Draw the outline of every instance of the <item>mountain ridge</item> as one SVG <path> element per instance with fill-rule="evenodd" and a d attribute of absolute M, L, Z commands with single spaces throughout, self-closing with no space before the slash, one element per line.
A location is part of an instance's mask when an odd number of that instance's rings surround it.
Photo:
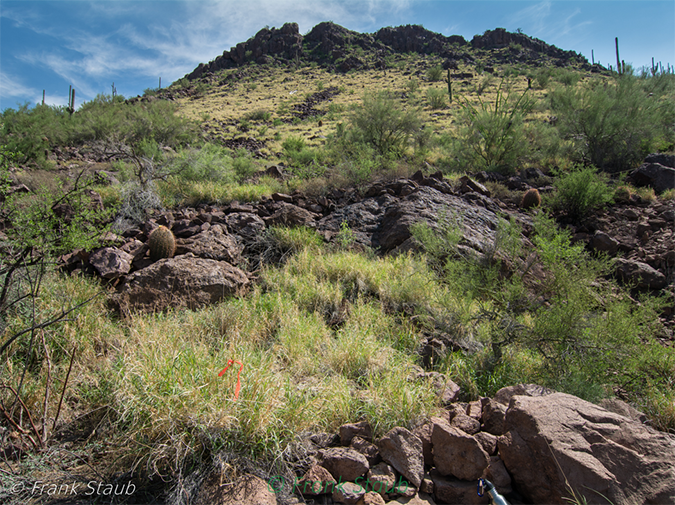
<path fill-rule="evenodd" d="M 590 70 L 591 66 L 585 57 L 571 50 L 564 50 L 538 39 L 519 32 L 513 33 L 501 28 L 486 31 L 481 35 L 475 35 L 470 42 L 460 35 L 445 36 L 426 29 L 420 25 L 403 25 L 396 27 L 384 27 L 372 34 L 355 32 L 332 22 L 322 22 L 316 25 L 304 36 L 300 34 L 298 24 L 290 21 L 278 29 L 265 27 L 245 42 L 241 42 L 207 63 L 201 63 L 190 73 L 185 76 L 188 80 L 194 80 L 210 73 L 243 66 L 250 63 L 265 64 L 289 64 L 302 60 L 316 63 L 341 72 L 347 72 L 354 69 L 387 68 L 386 58 L 391 55 L 411 52 L 428 55 L 435 54 L 447 59 L 443 67 L 452 68 L 459 59 L 471 64 L 474 60 L 473 50 L 489 50 L 513 47 L 512 54 L 493 54 L 501 63 L 552 59 L 556 66 L 565 66 L 572 59 L 581 64 L 584 70 Z"/>

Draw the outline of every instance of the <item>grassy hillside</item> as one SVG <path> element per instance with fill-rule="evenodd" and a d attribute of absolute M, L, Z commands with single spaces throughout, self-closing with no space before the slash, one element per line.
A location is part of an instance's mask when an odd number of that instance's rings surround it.
<path fill-rule="evenodd" d="M 344 423 L 367 418 L 378 436 L 395 425 L 410 427 L 443 409 L 432 379 L 416 379 L 428 339 L 452 337 L 461 347 L 433 357 L 427 368 L 447 375 L 462 387 L 462 400 L 470 401 L 521 381 L 538 383 L 592 400 L 619 395 L 644 411 L 657 429 L 675 431 L 675 357 L 672 328 L 663 325 L 673 304 L 673 283 L 659 292 L 640 293 L 615 281 L 609 259 L 573 242 L 567 227 L 577 226 L 629 192 L 639 204 L 673 206 L 675 194 L 630 186 L 622 180 L 649 152 L 673 152 L 675 87 L 674 75 L 623 75 L 523 63 L 488 65 L 499 53 L 519 50 L 509 47 L 492 51 L 475 50 L 475 61 L 450 71 L 452 103 L 442 57 L 400 53 L 388 59 L 386 68 L 337 73 L 315 64 L 283 66 L 251 64 L 146 93 L 142 100 L 100 96 L 74 113 L 47 106 L 4 111 L 0 133 L 4 174 L 0 312 L 2 320 L 0 414 L 5 440 L 25 457 L 7 457 L 0 478 L 3 490 L 25 481 L 67 479 L 73 473 L 93 478 L 133 475 L 150 497 L 162 475 L 175 483 L 221 450 L 230 455 L 233 474 L 249 460 L 269 475 L 282 474 L 300 463 L 292 443 L 308 432 L 331 432 Z M 533 221 L 525 242 L 517 222 L 502 221 L 488 263 L 464 259 L 458 252 L 457 224 L 449 214 L 441 234 L 419 225 L 414 231 L 420 253 L 386 257 L 356 245 L 348 226 L 329 244 L 312 229 L 272 227 L 261 241 L 284 252 L 282 261 L 263 262 L 250 293 L 201 310 L 115 316 L 104 302 L 113 287 L 88 276 L 68 276 L 55 269 L 55 259 L 74 250 L 92 251 L 95 232 L 111 229 L 121 234 L 147 220 L 149 210 L 258 200 L 275 192 L 327 195 L 333 187 L 365 189 L 375 180 L 441 171 L 450 181 L 482 171 L 509 176 L 534 167 L 553 178 L 541 208 L 522 214 Z M 110 184 L 91 179 L 107 210 L 102 214 L 81 197 L 88 177 L 101 169 L 117 179 Z M 515 212 L 521 194 L 498 182 L 488 182 L 494 196 Z M 242 362 L 241 394 L 235 401 L 236 369 L 217 377 L 230 358 Z M 53 209 L 67 201 L 77 216 L 58 216 Z M 3 500 L 26 500 L 29 496 L 1 491 Z M 282 179 L 266 173 L 271 165 L 281 166 Z M 26 184 L 32 192 L 9 191 L 19 183 Z"/>

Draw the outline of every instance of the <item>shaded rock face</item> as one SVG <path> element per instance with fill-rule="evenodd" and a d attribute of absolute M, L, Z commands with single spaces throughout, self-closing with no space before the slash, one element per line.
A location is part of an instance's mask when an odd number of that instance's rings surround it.
<path fill-rule="evenodd" d="M 524 48 L 530 49 L 556 58 L 567 59 L 573 57 L 580 57 L 575 51 L 565 51 L 554 46 L 548 44 L 541 40 L 519 33 L 512 33 L 507 31 L 503 28 L 498 28 L 494 30 L 488 30 L 482 35 L 475 35 L 471 41 L 472 47 L 477 48 L 485 48 L 483 49 L 505 47 L 512 43 L 521 45 Z"/>
<path fill-rule="evenodd" d="M 653 188 L 656 193 L 660 193 L 675 188 L 675 169 L 659 163 L 650 162 L 646 162 L 630 174 L 630 179 L 638 186 L 648 186 Z M 663 159 L 659 158 L 665 163 L 673 163 L 663 154 Z"/>
<path fill-rule="evenodd" d="M 438 53 L 442 53 L 447 44 L 465 45 L 468 42 L 461 36 L 454 36 L 446 37 L 440 34 L 432 32 L 419 25 L 407 25 L 393 28 L 391 27 L 381 28 L 375 35 L 375 39 L 387 45 L 397 52 L 415 52 L 423 54 Z"/>
<path fill-rule="evenodd" d="M 456 220 L 463 229 L 465 243 L 474 250 L 483 252 L 494 243 L 495 234 L 499 220 L 497 213 L 499 209 L 490 199 L 474 193 L 475 201 L 471 203 L 464 198 L 442 192 L 429 186 L 421 186 L 403 198 L 397 198 L 387 193 L 374 197 L 366 198 L 359 202 L 344 207 L 321 219 L 316 226 L 319 231 L 338 232 L 343 221 L 349 225 L 358 241 L 386 253 L 401 245 L 411 237 L 410 225 L 422 221 L 428 222 L 433 228 L 437 227 L 439 216 L 448 215 L 451 220 Z"/>
<path fill-rule="evenodd" d="M 499 451 L 506 468 L 514 480 L 516 489 L 535 503 L 564 503 L 564 497 L 569 496 L 565 478 L 577 493 L 592 503 L 598 502 L 598 496 L 593 490 L 601 493 L 616 505 L 663 503 L 675 503 L 675 437 L 651 429 L 627 418 L 570 395 L 561 392 L 541 397 L 513 396 L 505 417 L 506 432 L 498 441 Z"/>
<path fill-rule="evenodd" d="M 238 44 L 208 64 L 201 64 L 191 73 L 186 76 L 190 80 L 198 78 L 208 72 L 215 72 L 219 70 L 231 68 L 244 64 L 249 61 L 260 61 L 266 64 L 268 55 L 287 60 L 293 59 L 302 52 L 302 36 L 299 32 L 298 23 L 286 23 L 280 29 L 272 28 L 263 28 L 252 38 L 247 41 Z"/>
<path fill-rule="evenodd" d="M 626 282 L 633 284 L 642 289 L 660 289 L 666 286 L 667 282 L 666 278 L 663 274 L 646 263 L 630 259 L 616 258 L 617 275 Z"/>
<path fill-rule="evenodd" d="M 185 255 L 174 258 L 161 260 L 143 269 L 129 275 L 119 292 L 111 297 L 109 302 L 114 309 L 124 314 L 132 310 L 161 311 L 168 307 L 182 307 L 195 308 L 218 302 L 227 296 L 240 293 L 248 286 L 249 280 L 244 272 L 226 262 L 197 258 L 191 255 Z"/>
<path fill-rule="evenodd" d="M 432 32 L 419 25 L 411 25 L 383 28 L 373 34 L 354 32 L 331 22 L 318 23 L 305 37 L 299 33 L 298 23 L 286 23 L 280 28 L 263 28 L 253 37 L 225 51 L 209 63 L 202 63 L 185 77 L 192 81 L 207 74 L 244 65 L 250 62 L 261 64 L 293 61 L 299 57 L 322 63 L 328 63 L 344 72 L 352 68 L 385 68 L 384 57 L 391 53 L 402 53 L 437 54 L 446 59 L 445 68 L 457 68 L 456 59 L 472 60 L 462 48 L 468 44 L 463 36 L 455 35 L 447 37 L 439 33 Z M 473 47 L 488 48 L 508 46 L 511 41 L 523 47 L 564 61 L 573 56 L 583 61 L 584 57 L 572 51 L 565 51 L 523 34 L 511 33 L 500 28 L 475 36 L 471 42 Z M 353 59 L 348 63 L 352 46 L 356 46 L 370 53 L 368 58 L 363 60 Z"/>

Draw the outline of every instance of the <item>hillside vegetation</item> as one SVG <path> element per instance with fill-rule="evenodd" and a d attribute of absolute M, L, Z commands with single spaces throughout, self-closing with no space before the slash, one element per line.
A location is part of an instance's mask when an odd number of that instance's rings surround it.
<path fill-rule="evenodd" d="M 6 456 L 0 479 L 4 491 L 21 482 L 68 474 L 140 476 L 143 492 L 152 497 L 167 476 L 174 483 L 224 450 L 233 471 L 252 464 L 270 475 L 283 474 L 301 459 L 292 444 L 307 433 L 334 432 L 341 424 L 367 418 L 378 435 L 397 425 L 410 427 L 443 409 L 432 381 L 410 379 L 418 367 L 443 373 L 460 385 L 466 402 L 516 383 L 536 383 L 593 401 L 618 395 L 646 413 L 652 426 L 675 433 L 674 276 L 662 290 L 640 291 L 615 279 L 612 258 L 587 249 L 568 229 L 625 200 L 674 206 L 675 192 L 633 186 L 624 179 L 650 153 L 675 151 L 675 75 L 658 71 L 626 69 L 621 75 L 569 55 L 555 58 L 513 42 L 497 49 L 454 45 L 455 60 L 440 54 L 361 48 L 360 62 L 382 61 L 341 72 L 342 59 L 311 53 L 283 62 L 243 60 L 237 66 L 191 76 L 137 98 L 100 96 L 74 111 L 43 105 L 4 110 L 0 119 L 3 182 L 0 263 L 0 417 L 4 440 L 24 457 Z M 247 264 L 254 283 L 248 293 L 202 309 L 116 315 L 104 303 L 115 285 L 87 275 L 67 275 L 57 268 L 57 259 L 76 250 L 84 256 L 111 237 L 139 227 L 160 210 L 256 202 L 275 193 L 324 196 L 339 188 L 362 194 L 376 181 L 440 172 L 453 184 L 484 171 L 485 183 L 504 208 L 516 212 L 523 192 L 507 188 L 506 178 L 535 168 L 552 181 L 532 210 L 521 210 L 529 225 L 504 218 L 484 259 L 463 256 L 458 216 L 449 209 L 437 230 L 420 223 L 412 228 L 416 249 L 401 255 L 384 255 L 360 245 L 346 222 L 330 243 L 312 228 L 271 226 L 260 239 L 258 261 Z M 240 396 L 235 400 L 236 376 L 217 376 L 231 358 L 243 363 Z M 429 341 L 440 335 L 459 344 L 443 353 L 430 352 Z M 91 206 L 91 189 L 101 196 L 102 207 Z M 3 491 L 3 500 L 26 498 Z"/>

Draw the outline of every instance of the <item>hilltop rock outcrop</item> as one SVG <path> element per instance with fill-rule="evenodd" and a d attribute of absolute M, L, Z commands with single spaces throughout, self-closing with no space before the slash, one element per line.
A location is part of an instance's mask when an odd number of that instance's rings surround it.
<path fill-rule="evenodd" d="M 372 34 L 355 32 L 331 22 L 318 23 L 304 38 L 300 33 L 298 23 L 286 23 L 279 29 L 265 27 L 249 40 L 240 43 L 208 63 L 202 63 L 185 77 L 190 81 L 220 70 L 238 67 L 253 62 L 260 64 L 295 61 L 301 58 L 331 67 L 342 72 L 362 68 L 386 68 L 384 57 L 390 54 L 414 52 L 421 54 L 436 54 L 446 59 L 443 68 L 456 68 L 456 60 L 463 59 L 473 61 L 464 49 L 469 43 L 459 35 L 446 36 L 430 31 L 419 25 L 411 25 L 383 28 Z M 508 46 L 511 42 L 519 44 L 524 48 L 559 60 L 563 62 L 572 57 L 585 61 L 584 57 L 572 51 L 565 51 L 523 34 L 508 32 L 501 28 L 473 37 L 471 45 L 478 48 L 497 48 Z M 354 47 L 366 53 L 366 58 L 354 53 Z"/>

